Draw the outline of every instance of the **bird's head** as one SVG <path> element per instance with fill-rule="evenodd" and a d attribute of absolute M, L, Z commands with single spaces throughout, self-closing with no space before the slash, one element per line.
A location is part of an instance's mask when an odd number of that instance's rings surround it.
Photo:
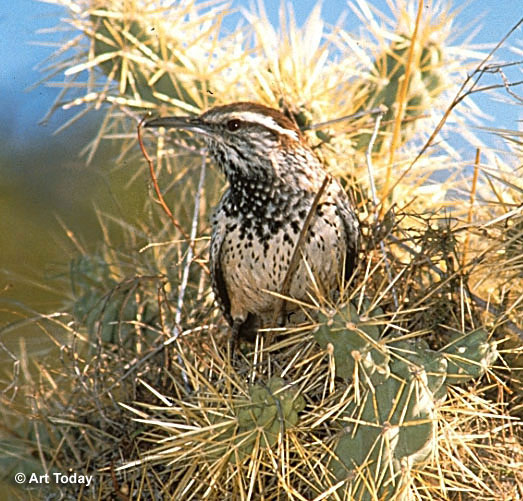
<path fill-rule="evenodd" d="M 210 154 L 231 182 L 237 177 L 250 179 L 254 178 L 278 176 L 282 165 L 289 165 L 288 155 L 313 155 L 296 125 L 279 111 L 260 104 L 249 102 L 238 102 L 212 108 L 197 117 L 177 116 L 156 118 L 145 122 L 145 127 L 162 127 L 187 130 L 202 135 Z"/>

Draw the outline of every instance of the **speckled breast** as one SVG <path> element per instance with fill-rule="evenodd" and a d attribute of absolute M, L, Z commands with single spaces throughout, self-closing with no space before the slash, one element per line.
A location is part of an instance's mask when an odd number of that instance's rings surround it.
<path fill-rule="evenodd" d="M 289 203 L 286 211 L 267 217 L 266 213 L 258 222 L 255 216 L 249 217 L 235 212 L 233 204 L 225 197 L 217 212 L 221 215 L 214 220 L 214 247 L 211 251 L 211 259 L 219 259 L 230 304 L 230 314 L 233 319 L 245 319 L 249 313 L 257 315 L 263 324 L 270 323 L 281 304 L 281 299 L 272 293 L 280 294 L 299 236 L 312 203 L 312 196 L 307 200 L 300 196 L 299 203 Z M 298 255 L 298 261 L 290 281 L 288 296 L 297 300 L 311 303 L 310 295 L 325 295 L 335 289 L 340 279 L 346 251 L 346 236 L 342 220 L 338 213 L 336 204 L 328 199 L 318 205 Z M 289 301 L 285 304 L 287 313 L 296 309 L 300 306 Z M 216 234 L 220 234 L 222 238 L 216 238 Z"/>

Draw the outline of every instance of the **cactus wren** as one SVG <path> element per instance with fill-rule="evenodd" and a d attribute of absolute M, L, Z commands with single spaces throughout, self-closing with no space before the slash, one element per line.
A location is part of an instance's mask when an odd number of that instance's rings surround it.
<path fill-rule="evenodd" d="M 225 174 L 229 185 L 212 217 L 212 232 L 210 252 L 211 281 L 215 297 L 226 319 L 233 329 L 233 340 L 242 337 L 253 340 L 258 328 L 270 325 L 282 302 L 279 297 L 302 226 L 327 175 L 320 162 L 295 124 L 281 112 L 256 103 L 239 102 L 212 108 L 197 117 L 162 117 L 146 121 L 145 127 L 163 127 L 189 130 L 202 135 L 211 156 Z M 323 292 L 329 294 L 352 274 L 356 262 L 359 230 L 357 221 L 346 194 L 336 180 L 331 179 L 324 191 L 312 217 L 300 249 L 301 255 L 288 284 L 288 296 L 297 300 L 308 301 L 312 283 Z M 300 308 L 295 303 L 287 302 L 285 311 L 290 314 Z"/>

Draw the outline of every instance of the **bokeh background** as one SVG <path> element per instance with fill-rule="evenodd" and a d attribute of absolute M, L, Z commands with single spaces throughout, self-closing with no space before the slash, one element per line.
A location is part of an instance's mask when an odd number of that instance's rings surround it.
<path fill-rule="evenodd" d="M 147 179 L 138 178 L 130 191 L 120 189 L 136 171 L 137 165 L 124 165 L 115 170 L 114 155 L 109 142 L 103 144 L 89 166 L 80 152 L 97 129 L 97 116 L 91 113 L 59 133 L 55 133 L 77 110 L 58 110 L 47 120 L 43 120 L 61 90 L 50 81 L 43 85 L 38 84 L 47 60 L 56 48 L 55 43 L 63 35 L 55 30 L 63 13 L 56 4 L 27 0 L 0 3 L 1 66 L 0 71 L 0 123 L 2 143 L 0 155 L 0 325 L 3 329 L 2 340 L 13 351 L 19 340 L 5 327 L 20 319 L 20 306 L 41 311 L 49 311 L 58 307 L 65 292 L 57 278 L 67 272 L 68 263 L 74 256 L 75 250 L 67 231 L 88 250 L 94 248 L 101 237 L 96 211 L 115 213 L 130 221 L 140 217 L 141 201 L 147 192 Z M 457 10 L 455 43 L 472 43 L 479 49 L 485 50 L 499 41 L 523 14 L 523 3 L 512 0 L 472 0 Z M 485 112 L 484 122 L 486 126 L 515 130 L 520 129 L 521 109 L 484 92 L 475 99 Z M 332 25 L 341 22 L 350 31 L 358 29 L 360 22 L 343 0 L 323 1 L 322 11 L 324 20 Z M 317 2 L 311 0 L 293 2 L 297 23 L 302 24 Z M 280 0 L 266 0 L 264 4 L 269 19 L 277 26 L 279 18 Z M 479 133 L 480 138 L 492 148 L 504 148 L 493 133 Z M 497 60 L 517 60 L 518 56 L 505 45 L 498 54 Z M 28 347 L 33 354 L 45 348 L 46 340 L 32 338 Z M 237 11 L 226 20 L 226 29 L 233 30 L 241 18 Z M 377 9 L 390 13 L 387 0 L 374 0 L 373 4 Z M 248 8 L 251 2 L 235 0 L 231 6 L 237 9 Z M 508 42 L 517 42 L 517 33 Z M 57 83 L 63 77 L 58 74 L 55 78 Z M 0 362 L 6 355 L 0 353 Z"/>

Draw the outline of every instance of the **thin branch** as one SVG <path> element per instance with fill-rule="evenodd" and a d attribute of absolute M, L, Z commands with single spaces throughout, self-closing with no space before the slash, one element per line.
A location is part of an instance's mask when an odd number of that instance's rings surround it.
<path fill-rule="evenodd" d="M 194 242 L 196 238 L 200 208 L 201 196 L 205 179 L 206 169 L 206 155 L 202 155 L 202 160 L 200 170 L 200 178 L 195 196 L 193 216 L 189 245 L 186 258 L 186 263 L 182 275 L 182 279 L 180 284 L 178 300 L 175 315 L 172 337 L 175 341 L 179 337 L 181 330 L 182 313 L 186 289 L 188 282 L 190 268 L 193 261 L 194 253 Z M 190 392 L 190 386 L 184 361 L 179 351 L 177 355 L 179 364 L 182 369 L 181 373 L 187 391 Z"/>
<path fill-rule="evenodd" d="M 298 265 L 299 260 L 298 255 L 303 244 L 314 214 L 322 196 L 327 186 L 331 180 L 331 177 L 328 173 L 325 177 L 321 186 L 313 201 L 309 211 L 302 227 L 296 244 L 284 279 L 282 285 L 280 293 L 281 296 L 286 296 L 289 294 L 290 282 Z M 286 302 L 283 298 L 280 302 L 280 306 L 274 311 L 273 322 L 275 324 L 278 318 L 285 315 L 285 306 Z"/>
<path fill-rule="evenodd" d="M 344 116 L 315 124 L 306 125 L 301 130 L 314 130 L 318 129 L 346 121 L 355 119 L 360 118 L 367 115 L 371 115 L 381 113 L 383 113 L 383 106 L 382 106 L 368 110 L 360 111 L 356 113 Z"/>
<path fill-rule="evenodd" d="M 141 151 L 148 164 L 151 178 L 155 192 L 157 196 L 158 202 L 164 211 L 172 221 L 174 225 L 182 234 L 187 241 L 189 237 L 166 203 L 159 187 L 157 178 L 154 167 L 154 162 L 148 154 L 143 142 L 142 130 L 143 124 L 147 117 L 143 117 L 138 124 L 137 129 L 138 140 Z"/>
<path fill-rule="evenodd" d="M 468 96 L 476 92 L 490 90 L 494 88 L 498 88 L 502 85 L 494 86 L 487 86 L 477 89 L 476 86 L 483 75 L 489 71 L 489 66 L 485 66 L 487 62 L 494 54 L 505 42 L 513 32 L 517 30 L 523 23 L 523 18 L 521 18 L 505 35 L 486 57 L 482 60 L 476 68 L 464 81 L 450 105 L 449 105 L 440 121 L 424 145 L 409 166 L 396 180 L 394 184 L 390 189 L 391 192 L 407 174 L 432 144 L 434 140 L 441 130 L 455 107 Z M 464 91 L 472 80 L 474 80 L 468 91 Z"/>
<path fill-rule="evenodd" d="M 366 151 L 366 161 L 369 177 L 369 181 L 371 190 L 371 194 L 374 207 L 376 209 L 380 202 L 378 199 L 377 194 L 376 188 L 374 180 L 374 176 L 372 160 L 372 153 L 373 147 L 379 131 L 380 124 L 384 114 L 384 110 L 380 110 L 376 118 L 373 131 Z M 377 213 L 376 218 L 377 220 Z"/>
<path fill-rule="evenodd" d="M 470 89 L 467 93 L 460 97 L 456 104 L 458 104 L 465 98 L 472 94 L 494 90 L 504 88 L 511 95 L 520 101 L 523 100 L 516 94 L 509 90 L 509 87 L 515 87 L 523 84 L 523 79 L 515 82 L 505 82 L 502 84 L 493 84 L 480 87 L 474 89 Z"/>
<path fill-rule="evenodd" d="M 470 226 L 472 220 L 473 210 L 476 195 L 478 175 L 479 171 L 480 153 L 480 149 L 477 147 L 476 152 L 472 185 L 470 193 L 469 204 L 469 209 L 467 219 L 467 224 Z M 470 238 L 470 227 L 466 234 L 463 250 L 462 261 L 462 266 L 465 267 L 469 244 Z"/>
<path fill-rule="evenodd" d="M 155 171 L 153 161 L 147 152 L 143 140 L 142 132 L 143 124 L 147 117 L 143 117 L 138 123 L 137 130 L 138 142 L 142 153 L 147 162 L 154 189 L 158 199 L 158 202 L 164 211 L 171 220 L 174 225 L 181 233 L 186 241 L 188 242 L 194 256 L 195 253 L 195 246 L 194 237 L 192 240 L 183 228 L 179 222 L 174 216 L 172 212 L 169 208 L 164 199 L 160 189 Z M 209 271 L 205 265 L 206 264 L 200 262 L 199 264 L 203 267 L 208 275 Z"/>
<path fill-rule="evenodd" d="M 514 87 L 523 84 L 523 81 L 514 82 L 510 82 L 504 73 L 501 65 L 495 69 L 495 73 L 499 73 L 503 81 L 504 86 L 507 93 L 522 104 L 523 104 L 523 98 L 518 95 L 509 88 Z M 519 61 L 520 66 L 523 62 L 523 61 Z"/>
<path fill-rule="evenodd" d="M 189 276 L 190 267 L 193 261 L 194 253 L 194 243 L 196 238 L 200 208 L 201 196 L 205 179 L 206 169 L 206 156 L 203 154 L 200 170 L 200 177 L 197 190 L 195 197 L 193 216 L 189 245 L 186 260 L 186 264 L 183 271 L 175 317 L 174 336 L 178 337 L 180 330 L 180 325 L 184 298 Z"/>
<path fill-rule="evenodd" d="M 378 199 L 374 178 L 374 171 L 372 161 L 372 150 L 379 131 L 380 124 L 385 111 L 381 110 L 377 116 L 372 134 L 366 152 L 366 160 L 372 197 L 375 213 L 375 222 L 378 223 L 379 216 L 379 212 L 377 209 L 380 203 Z M 380 248 L 383 255 L 386 270 L 389 283 L 392 283 L 392 274 L 385 246 L 383 239 L 380 239 Z M 399 304 L 395 288 L 393 286 L 391 290 L 395 307 L 398 310 Z"/>

